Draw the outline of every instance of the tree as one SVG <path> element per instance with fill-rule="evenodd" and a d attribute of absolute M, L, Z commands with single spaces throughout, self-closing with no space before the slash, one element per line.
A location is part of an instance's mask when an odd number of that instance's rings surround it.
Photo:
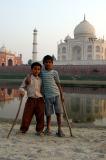
<path fill-rule="evenodd" d="M 28 65 L 31 65 L 32 63 L 32 59 L 29 59 L 28 61 Z"/>
<path fill-rule="evenodd" d="M 55 54 L 52 55 L 54 62 L 56 59 L 57 58 L 53 55 Z"/>

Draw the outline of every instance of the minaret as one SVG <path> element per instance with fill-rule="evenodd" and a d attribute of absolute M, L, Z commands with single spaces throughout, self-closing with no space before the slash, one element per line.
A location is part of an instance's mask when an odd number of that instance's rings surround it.
<path fill-rule="evenodd" d="M 84 22 L 85 20 L 85 13 L 84 15 Z"/>
<path fill-rule="evenodd" d="M 32 56 L 32 60 L 33 62 L 37 61 L 37 32 L 36 27 L 33 31 L 33 45 Z"/>

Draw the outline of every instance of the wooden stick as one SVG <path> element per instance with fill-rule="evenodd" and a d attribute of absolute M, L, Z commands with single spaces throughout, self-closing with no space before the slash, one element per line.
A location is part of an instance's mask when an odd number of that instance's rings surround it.
<path fill-rule="evenodd" d="M 7 136 L 8 139 L 10 135 L 14 126 L 15 126 L 16 122 L 17 119 L 21 108 L 23 97 L 21 97 L 21 98 L 18 110 L 15 118 L 12 125 L 10 130 Z"/>
<path fill-rule="evenodd" d="M 71 125 L 70 124 L 66 110 L 64 103 L 63 101 L 62 103 L 63 111 L 64 111 L 66 119 L 69 129 L 70 132 L 70 136 L 73 136 L 72 133 Z"/>

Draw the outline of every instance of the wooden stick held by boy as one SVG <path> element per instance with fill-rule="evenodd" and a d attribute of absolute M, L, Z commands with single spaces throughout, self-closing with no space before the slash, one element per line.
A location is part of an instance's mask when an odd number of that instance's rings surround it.
<path fill-rule="evenodd" d="M 15 126 L 19 113 L 21 108 L 23 97 L 21 97 L 20 100 L 19 107 L 15 118 L 9 132 L 7 136 L 8 139 L 12 131 L 14 126 Z"/>

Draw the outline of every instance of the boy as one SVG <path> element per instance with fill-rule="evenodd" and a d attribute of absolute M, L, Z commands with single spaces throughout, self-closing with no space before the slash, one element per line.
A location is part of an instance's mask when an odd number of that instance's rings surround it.
<path fill-rule="evenodd" d="M 45 101 L 45 110 L 47 125 L 47 127 L 45 131 L 45 134 L 51 134 L 50 128 L 51 124 L 51 116 L 54 112 L 54 110 L 57 118 L 58 132 L 55 134 L 60 137 L 64 136 L 64 134 L 62 130 L 61 129 L 61 115 L 62 111 L 60 103 L 60 97 L 62 102 L 63 100 L 63 96 L 60 84 L 59 75 L 58 77 L 58 72 L 55 70 L 53 70 L 53 57 L 49 56 L 51 55 L 47 55 L 43 58 L 43 62 L 45 70 L 44 69 L 41 73 L 41 76 L 43 84 L 43 88 Z"/>
<path fill-rule="evenodd" d="M 36 129 L 37 135 L 43 135 L 44 123 L 44 99 L 41 92 L 41 88 L 42 82 L 40 77 L 39 76 L 42 67 L 40 63 L 36 62 L 34 62 L 33 64 L 32 62 L 31 69 L 31 75 L 30 73 L 29 77 L 26 77 L 23 82 L 19 89 L 20 91 L 20 95 L 23 96 L 24 96 L 25 92 L 26 89 L 28 98 L 26 102 L 22 119 L 22 121 L 20 129 L 21 132 L 24 133 L 27 131 L 31 122 L 33 115 L 35 115 L 36 119 Z"/>

